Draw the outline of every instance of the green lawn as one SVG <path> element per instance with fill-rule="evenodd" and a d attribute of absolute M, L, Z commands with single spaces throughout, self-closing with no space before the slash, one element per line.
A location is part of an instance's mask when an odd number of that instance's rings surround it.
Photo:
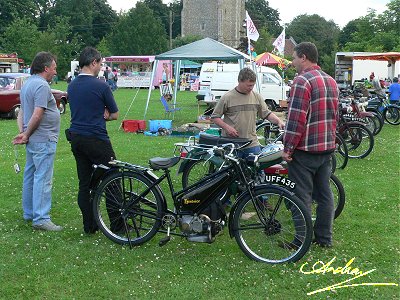
<path fill-rule="evenodd" d="M 38 232 L 22 219 L 21 198 L 22 174 L 14 174 L 14 151 L 10 141 L 17 132 L 16 120 L 0 120 L 0 189 L 1 193 L 0 220 L 0 299 L 250 299 L 400 299 L 399 286 L 359 286 L 327 291 L 310 296 L 306 293 L 350 279 L 350 275 L 331 274 L 304 274 L 299 271 L 302 264 L 307 263 L 307 272 L 317 260 L 326 263 L 336 256 L 333 267 L 344 267 L 351 258 L 355 258 L 351 266 L 365 272 L 373 269 L 377 270 L 346 284 L 373 283 L 399 283 L 399 251 L 400 247 L 399 220 L 399 127 L 385 124 L 383 130 L 376 138 L 374 151 L 364 160 L 351 160 L 345 170 L 339 170 L 337 174 L 345 186 L 347 201 L 343 213 L 334 223 L 334 249 L 323 249 L 313 246 L 303 259 L 296 263 L 274 266 L 251 261 L 242 253 L 234 240 L 230 238 L 226 228 L 213 244 L 195 244 L 174 236 L 166 246 L 160 248 L 157 243 L 164 235 L 158 234 L 148 244 L 132 249 L 115 244 L 99 233 L 93 236 L 83 235 L 80 212 L 76 202 L 77 180 L 74 160 L 65 137 L 61 134 L 56 156 L 53 195 L 52 220 L 66 228 L 61 232 Z M 173 137 L 147 137 L 140 134 L 125 133 L 119 129 L 120 122 L 108 122 L 108 130 L 118 158 L 139 164 L 146 165 L 149 158 L 157 156 L 167 157 L 172 155 L 174 143 L 184 139 Z M 126 119 L 143 119 L 147 90 L 120 89 L 115 92 L 122 119 L 130 107 Z M 178 101 L 183 110 L 177 114 L 174 125 L 195 121 L 198 109 L 194 93 L 180 91 Z M 159 90 L 154 90 L 146 119 L 164 119 L 163 107 L 159 101 Z M 69 124 L 69 106 L 66 115 L 62 116 L 62 133 Z M 24 166 L 24 147 L 18 147 L 19 161 Z M 65 83 L 59 83 L 55 88 L 66 89 Z"/>

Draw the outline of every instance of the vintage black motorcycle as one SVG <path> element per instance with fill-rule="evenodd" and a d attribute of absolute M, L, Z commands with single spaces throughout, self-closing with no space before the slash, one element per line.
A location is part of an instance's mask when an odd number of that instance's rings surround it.
<path fill-rule="evenodd" d="M 232 154 L 237 148 L 233 143 L 206 150 L 209 155 L 221 158 L 227 162 L 226 166 L 179 191 L 175 191 L 169 169 L 179 162 L 180 157 L 164 158 L 154 158 L 149 160 L 150 169 L 120 161 L 109 162 L 112 167 L 97 166 L 93 177 L 94 187 L 92 192 L 94 214 L 100 229 L 108 238 L 117 243 L 137 246 L 147 242 L 159 232 L 167 234 L 159 242 L 160 246 L 165 245 L 173 235 L 185 237 L 188 241 L 211 243 L 227 223 L 230 236 L 235 238 L 240 248 L 248 257 L 257 261 L 274 264 L 297 261 L 309 250 L 312 237 L 312 220 L 303 203 L 291 191 L 278 186 L 267 184 L 256 184 L 247 173 L 249 164 L 257 164 L 257 156 L 251 158 L 251 162 L 237 158 Z M 234 181 L 241 187 L 239 196 L 227 216 L 221 202 L 228 188 Z M 159 184 L 165 179 L 167 180 L 171 198 L 167 199 Z M 160 170 L 164 173 L 158 178 L 152 170 Z M 249 144 L 245 143 L 242 148 Z"/>

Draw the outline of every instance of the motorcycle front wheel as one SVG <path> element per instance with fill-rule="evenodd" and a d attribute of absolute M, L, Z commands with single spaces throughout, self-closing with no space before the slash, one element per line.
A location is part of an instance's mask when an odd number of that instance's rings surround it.
<path fill-rule="evenodd" d="M 304 205 L 294 194 L 282 188 L 265 185 L 257 188 L 254 192 L 254 200 L 249 194 L 240 199 L 234 210 L 231 226 L 231 230 L 241 250 L 250 258 L 257 261 L 266 263 L 275 264 L 290 262 L 294 262 L 302 258 L 308 250 L 311 243 L 313 231 L 311 218 Z"/>

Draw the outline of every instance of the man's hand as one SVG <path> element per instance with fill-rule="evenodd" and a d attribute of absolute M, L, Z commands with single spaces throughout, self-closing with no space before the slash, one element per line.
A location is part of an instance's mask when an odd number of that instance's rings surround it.
<path fill-rule="evenodd" d="M 105 120 L 109 120 L 110 114 L 107 108 L 105 108 L 104 114 L 104 118 Z"/>
<path fill-rule="evenodd" d="M 287 153 L 288 152 L 283 152 L 282 155 L 282 159 L 287 162 L 288 162 L 288 163 L 292 161 L 292 159 L 291 154 Z"/>
<path fill-rule="evenodd" d="M 224 129 L 229 136 L 234 137 L 239 137 L 238 131 L 233 127 L 228 125 L 227 126 L 226 124 Z"/>
<path fill-rule="evenodd" d="M 26 135 L 25 133 L 21 133 L 14 137 L 14 138 L 12 142 L 14 145 L 21 144 L 27 144 L 29 140 L 29 139 Z"/>
<path fill-rule="evenodd" d="M 279 129 L 283 130 L 285 127 L 285 123 L 281 120 L 279 120 L 279 122 L 277 124 L 279 128 Z"/>

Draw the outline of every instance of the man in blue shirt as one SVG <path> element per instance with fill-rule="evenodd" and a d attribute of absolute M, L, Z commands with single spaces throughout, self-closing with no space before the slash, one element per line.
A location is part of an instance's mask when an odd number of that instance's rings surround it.
<path fill-rule="evenodd" d="M 108 84 L 97 78 L 99 72 L 101 68 L 102 58 L 100 52 L 91 47 L 86 47 L 80 55 L 79 62 L 81 73 L 71 83 L 68 87 L 68 93 L 70 105 L 71 117 L 71 125 L 69 130 L 71 141 L 71 149 L 76 161 L 79 182 L 78 203 L 82 213 L 84 232 L 90 234 L 94 233 L 99 229 L 93 215 L 90 199 L 90 180 L 93 169 L 92 164 L 102 164 L 107 165 L 109 161 L 116 158 L 115 154 L 108 136 L 106 128 L 106 121 L 117 120 L 119 115 L 118 108 Z"/>
<path fill-rule="evenodd" d="M 391 103 L 392 104 L 396 104 L 400 99 L 400 85 L 398 82 L 398 78 L 396 77 L 393 78 L 393 82 L 390 86 L 388 91 L 389 93 L 389 99 Z"/>

